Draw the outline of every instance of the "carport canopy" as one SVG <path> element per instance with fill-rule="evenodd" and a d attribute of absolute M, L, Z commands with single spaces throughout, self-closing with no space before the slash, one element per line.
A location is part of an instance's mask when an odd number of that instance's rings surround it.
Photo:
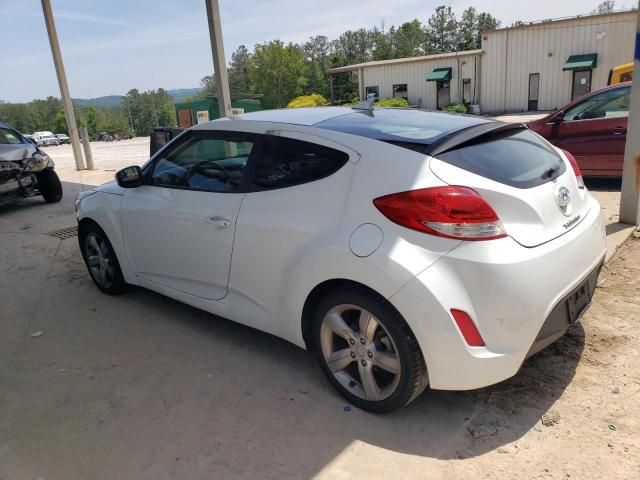
<path fill-rule="evenodd" d="M 447 81 L 451 79 L 452 73 L 452 67 L 446 67 L 444 68 L 436 68 L 427 76 L 426 81 Z"/>
<path fill-rule="evenodd" d="M 597 65 L 597 53 L 590 53 L 592 54 L 571 55 L 563 66 L 563 71 L 572 70 L 586 70 L 595 68 Z"/>

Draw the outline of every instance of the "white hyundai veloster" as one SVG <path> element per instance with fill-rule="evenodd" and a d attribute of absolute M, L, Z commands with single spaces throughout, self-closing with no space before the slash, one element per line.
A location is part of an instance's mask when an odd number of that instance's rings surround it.
<path fill-rule="evenodd" d="M 332 385 L 351 402 L 368 411 L 387 412 L 408 404 L 426 388 L 456 390 L 480 388 L 513 376 L 526 358 L 558 339 L 590 304 L 605 251 L 605 231 L 599 205 L 584 186 L 576 160 L 521 125 L 501 123 L 475 117 L 405 109 L 373 109 L 365 104 L 352 108 L 334 107 L 262 111 L 200 124 L 183 133 L 152 157 L 143 167 L 128 167 L 117 173 L 115 181 L 81 194 L 76 202 L 81 252 L 97 288 L 109 294 L 121 293 L 129 285 L 139 285 L 210 312 L 276 335 L 314 352 Z"/>

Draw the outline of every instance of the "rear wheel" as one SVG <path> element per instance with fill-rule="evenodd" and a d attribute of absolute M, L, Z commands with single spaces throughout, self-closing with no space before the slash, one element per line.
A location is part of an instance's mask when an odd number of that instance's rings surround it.
<path fill-rule="evenodd" d="M 36 174 L 38 188 L 45 201 L 48 203 L 57 203 L 62 199 L 63 195 L 62 185 L 56 172 L 52 168 L 47 168 Z"/>
<path fill-rule="evenodd" d="M 124 280 L 120 266 L 112 246 L 103 230 L 97 224 L 90 224 L 81 229 L 80 237 L 79 239 L 83 257 L 92 279 L 98 288 L 105 293 L 112 295 L 116 295 L 125 292 L 128 285 Z"/>
<path fill-rule="evenodd" d="M 315 313 L 313 327 L 313 343 L 317 358 L 332 385 L 349 401 L 362 409 L 378 413 L 390 412 L 410 403 L 426 388 L 428 382 L 426 368 L 419 346 L 408 326 L 400 314 L 382 297 L 360 287 L 353 287 L 329 294 L 320 303 Z"/>

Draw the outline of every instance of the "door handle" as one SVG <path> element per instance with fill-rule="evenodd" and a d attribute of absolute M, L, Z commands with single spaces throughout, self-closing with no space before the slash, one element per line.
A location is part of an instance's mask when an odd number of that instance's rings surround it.
<path fill-rule="evenodd" d="M 230 227 L 233 223 L 232 221 L 227 219 L 220 216 L 213 216 L 206 219 L 207 223 L 209 223 L 221 228 L 226 228 Z"/>
<path fill-rule="evenodd" d="M 626 134 L 627 128 L 622 126 L 620 126 L 612 129 L 612 133 L 615 135 L 617 135 Z"/>

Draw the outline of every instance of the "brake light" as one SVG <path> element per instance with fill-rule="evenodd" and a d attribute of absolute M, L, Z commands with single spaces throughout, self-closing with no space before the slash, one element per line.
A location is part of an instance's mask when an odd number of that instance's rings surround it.
<path fill-rule="evenodd" d="M 585 185 L 583 179 L 581 171 L 577 162 L 572 154 L 565 150 L 561 150 L 565 155 L 569 161 L 573 169 L 575 176 L 576 176 L 579 189 L 585 189 Z"/>
<path fill-rule="evenodd" d="M 468 345 L 478 347 L 486 345 L 478 330 L 469 315 L 464 311 L 455 309 L 451 309 L 451 313 L 463 336 Z"/>
<path fill-rule="evenodd" d="M 380 212 L 393 222 L 403 226 L 417 231 L 447 238 L 466 240 L 487 240 L 505 237 L 506 233 L 503 224 L 493 209 L 477 192 L 470 188 L 461 186 L 440 186 L 398 193 L 376 198 L 373 202 Z"/>

